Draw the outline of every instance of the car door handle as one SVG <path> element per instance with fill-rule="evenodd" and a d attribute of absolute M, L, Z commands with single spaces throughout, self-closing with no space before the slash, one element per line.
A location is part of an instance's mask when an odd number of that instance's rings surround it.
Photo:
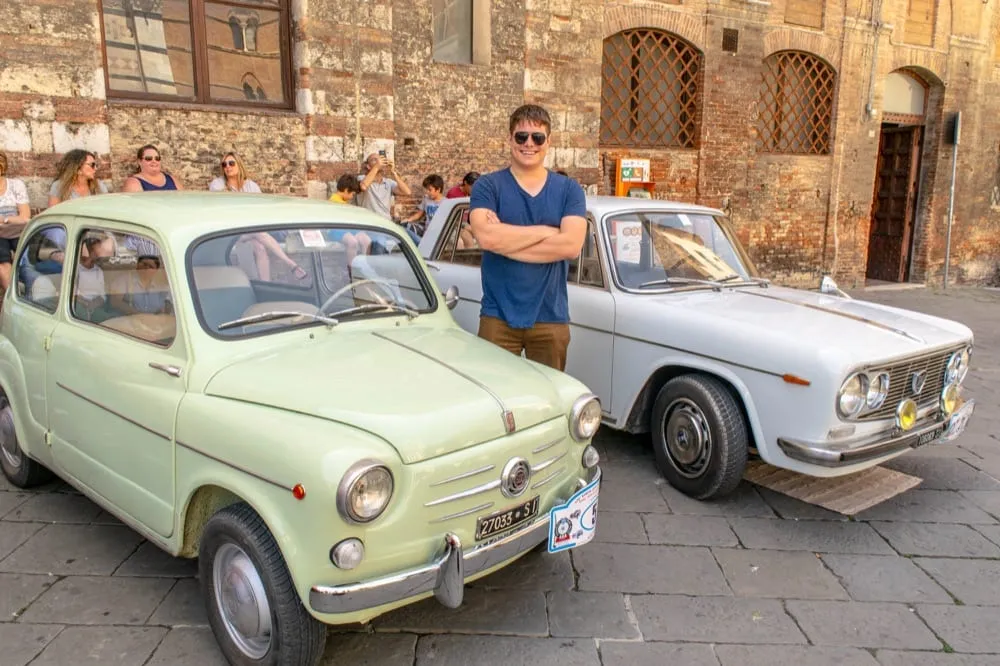
<path fill-rule="evenodd" d="M 172 365 L 168 365 L 156 362 L 150 362 L 149 367 L 162 371 L 172 376 L 176 377 L 180 377 L 181 373 L 181 369 L 179 367 Z"/>

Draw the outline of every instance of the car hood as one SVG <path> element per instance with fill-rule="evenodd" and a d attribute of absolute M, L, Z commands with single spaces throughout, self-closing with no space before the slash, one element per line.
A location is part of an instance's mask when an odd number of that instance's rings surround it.
<path fill-rule="evenodd" d="M 750 348 L 752 340 L 759 340 L 773 350 L 787 351 L 812 349 L 821 351 L 828 360 L 837 357 L 845 364 L 894 359 L 971 340 L 973 334 L 969 328 L 957 322 L 912 311 L 810 291 L 779 287 L 742 286 L 717 292 L 705 290 L 660 295 L 651 297 L 669 309 L 683 308 L 682 320 L 699 319 L 701 324 L 692 327 L 703 331 L 720 330 L 708 320 L 725 322 L 725 330 L 715 335 L 699 335 L 687 342 L 695 349 L 716 343 L 729 345 L 731 354 L 733 336 L 740 338 Z M 671 335 L 671 330 L 666 328 L 663 335 Z"/>
<path fill-rule="evenodd" d="M 548 377 L 519 357 L 461 330 L 411 326 L 403 328 L 349 331 L 339 328 L 317 335 L 317 340 L 295 348 L 286 348 L 232 364 L 216 374 L 205 387 L 206 394 L 303 413 L 360 428 L 383 438 L 396 449 L 403 463 L 416 463 L 506 435 L 504 409 L 512 412 L 517 432 L 563 414 L 559 393 Z"/>

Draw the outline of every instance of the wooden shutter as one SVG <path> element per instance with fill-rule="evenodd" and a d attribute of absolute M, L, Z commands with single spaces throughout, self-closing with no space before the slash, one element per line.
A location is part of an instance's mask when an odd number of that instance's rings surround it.
<path fill-rule="evenodd" d="M 799 25 L 818 29 L 822 29 L 825 0 L 787 0 L 785 15 L 785 22 L 791 24 Z"/>
<path fill-rule="evenodd" d="M 909 44 L 928 46 L 933 45 L 933 40 L 937 0 L 908 0 L 909 4 L 904 29 L 904 41 Z"/>

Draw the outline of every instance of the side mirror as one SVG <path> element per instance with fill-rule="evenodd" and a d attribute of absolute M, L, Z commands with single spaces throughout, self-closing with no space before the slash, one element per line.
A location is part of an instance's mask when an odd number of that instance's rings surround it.
<path fill-rule="evenodd" d="M 850 296 L 841 290 L 833 278 L 828 275 L 824 275 L 820 281 L 820 293 L 836 295 L 845 298 L 850 298 Z"/>
<path fill-rule="evenodd" d="M 459 301 L 459 288 L 455 285 L 451 285 L 444 294 L 446 306 L 451 310 L 455 308 Z"/>

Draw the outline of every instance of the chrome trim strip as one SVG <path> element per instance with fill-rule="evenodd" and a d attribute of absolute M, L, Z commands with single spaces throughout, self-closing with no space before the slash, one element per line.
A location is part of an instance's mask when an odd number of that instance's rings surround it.
<path fill-rule="evenodd" d="M 135 420 L 128 417 L 115 410 L 108 407 L 68 387 L 60 382 L 56 382 L 57 386 L 77 397 L 149 433 L 170 442 L 172 438 L 144 425 Z"/>
<path fill-rule="evenodd" d="M 309 595 L 309 603 L 314 612 L 325 614 L 341 614 L 375 608 L 432 592 L 441 603 L 452 608 L 461 604 L 466 580 L 511 560 L 548 539 L 550 524 L 549 515 L 546 511 L 533 523 L 504 537 L 464 551 L 457 536 L 450 533 L 443 536 L 443 553 L 427 564 L 411 569 L 366 581 L 338 586 L 312 585 Z M 578 483 L 589 483 L 601 476 L 600 467 L 589 470 L 588 480 L 578 479 Z M 556 500 L 557 505 L 565 500 Z"/>
<path fill-rule="evenodd" d="M 540 463 L 531 467 L 533 473 L 542 471 L 547 468 L 554 464 L 563 458 L 568 454 L 568 451 L 564 451 L 564 452 L 554 457 Z"/>
<path fill-rule="evenodd" d="M 449 483 L 481 474 L 495 469 L 495 464 L 490 464 L 481 468 L 467 472 L 462 473 L 442 480 L 429 485 L 430 488 L 441 486 Z"/>
<path fill-rule="evenodd" d="M 433 520 L 429 521 L 429 524 L 434 524 L 444 522 L 482 511 L 491 508 L 496 503 L 492 502 L 488 502 L 457 513 L 449 514 Z"/>
<path fill-rule="evenodd" d="M 532 455 L 536 455 L 541 453 L 550 448 L 560 443 L 564 438 L 560 437 L 552 441 L 542 445 L 532 450 Z"/>
<path fill-rule="evenodd" d="M 260 475 L 238 465 L 221 459 L 178 440 L 176 440 L 177 445 L 195 453 L 237 470 L 250 476 L 274 486 L 291 492 L 293 487 Z"/>
<path fill-rule="evenodd" d="M 566 471 L 566 466 L 562 466 L 557 469 L 533 485 L 532 486 L 532 490 L 537 489 L 549 483 L 554 479 Z"/>
<path fill-rule="evenodd" d="M 774 300 L 811 309 L 829 314 L 846 318 L 894 333 L 901 336 L 919 343 L 925 343 L 925 340 L 900 329 L 857 315 L 830 308 L 825 307 L 815 304 L 798 301 L 777 296 L 758 292 L 745 292 L 751 295 Z"/>
<path fill-rule="evenodd" d="M 498 479 L 489 482 L 452 495 L 447 496 L 424 504 L 425 507 L 432 507 L 458 500 L 463 499 L 499 488 L 502 482 Z"/>
<path fill-rule="evenodd" d="M 487 386 L 478 380 L 446 363 L 426 353 L 384 335 L 378 332 L 373 332 L 372 335 L 408 350 L 436 363 L 462 377 L 475 385 L 490 395 L 496 402 L 501 409 L 501 416 L 504 412 L 508 411 L 502 399 Z"/>

